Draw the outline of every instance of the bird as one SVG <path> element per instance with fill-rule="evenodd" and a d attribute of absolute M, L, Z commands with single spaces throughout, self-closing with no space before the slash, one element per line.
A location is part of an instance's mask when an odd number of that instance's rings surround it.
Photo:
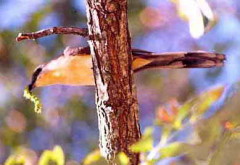
<path fill-rule="evenodd" d="M 92 59 L 89 47 L 67 47 L 64 51 L 62 55 L 54 59 L 47 63 L 38 66 L 33 73 L 31 82 L 28 86 L 30 91 L 37 87 L 41 87 L 60 84 L 60 85 L 83 86 L 92 86 L 95 84 L 92 66 Z M 133 60 L 132 61 L 132 68 L 134 73 L 136 73 L 143 70 L 155 68 L 207 68 L 219 66 L 223 65 L 225 59 L 225 55 L 219 53 L 199 51 L 187 52 L 181 52 L 159 53 L 154 53 L 149 51 L 138 49 L 132 49 Z"/>

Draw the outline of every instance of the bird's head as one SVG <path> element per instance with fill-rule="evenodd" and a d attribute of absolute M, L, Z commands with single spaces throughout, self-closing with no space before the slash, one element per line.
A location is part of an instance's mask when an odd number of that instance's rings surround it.
<path fill-rule="evenodd" d="M 92 63 L 91 56 L 89 55 L 77 55 L 73 56 L 63 55 L 56 59 L 52 60 L 46 64 L 41 65 L 36 68 L 32 76 L 32 80 L 29 86 L 30 91 L 36 87 L 40 87 L 58 84 L 65 85 L 94 85 L 93 72 L 91 68 L 92 68 Z"/>
<path fill-rule="evenodd" d="M 70 62 L 69 58 L 62 56 L 61 56 L 58 58 L 53 60 L 46 64 L 41 65 L 36 68 L 32 75 L 32 79 L 30 84 L 29 87 L 30 90 L 34 89 L 36 87 L 48 86 L 50 85 L 57 84 L 61 84 L 62 81 L 72 73 L 68 72 L 69 66 L 70 65 L 69 62 Z"/>

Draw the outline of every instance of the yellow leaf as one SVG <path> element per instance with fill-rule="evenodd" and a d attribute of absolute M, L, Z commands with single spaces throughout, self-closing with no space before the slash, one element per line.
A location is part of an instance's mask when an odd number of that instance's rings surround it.
<path fill-rule="evenodd" d="M 185 103 L 180 107 L 174 123 L 174 128 L 177 129 L 181 128 L 182 124 L 182 121 L 187 117 L 191 115 L 190 120 L 193 122 L 197 120 L 200 117 L 209 109 L 211 105 L 219 99 L 222 95 L 224 91 L 225 87 L 224 86 L 220 86 L 213 89 L 207 91 L 193 98 Z"/>
<path fill-rule="evenodd" d="M 121 165 L 128 165 L 129 163 L 129 159 L 127 155 L 123 152 L 120 152 L 118 155 L 119 160 Z"/>
<path fill-rule="evenodd" d="M 219 86 L 219 87 L 212 89 L 204 93 L 197 97 L 194 101 L 195 102 L 193 111 L 192 112 L 192 116 L 190 120 L 193 121 L 195 121 L 210 108 L 211 105 L 219 99 L 222 95 L 224 91 L 224 86 Z"/>
<path fill-rule="evenodd" d="M 48 165 L 49 162 L 54 160 L 51 159 L 53 159 L 52 156 L 53 158 L 52 153 L 52 151 L 47 150 L 43 152 L 39 160 L 39 165 Z"/>
<path fill-rule="evenodd" d="M 99 150 L 96 150 L 87 155 L 83 162 L 84 165 L 89 165 L 100 160 L 101 159 L 101 155 Z"/>
<path fill-rule="evenodd" d="M 11 157 L 10 155 L 6 161 L 5 161 L 4 165 L 24 165 L 25 164 L 25 160 L 24 156 L 18 155 L 11 155 Z"/>
<path fill-rule="evenodd" d="M 54 159 L 57 161 L 57 165 L 64 165 L 64 153 L 61 147 L 57 145 L 57 146 L 54 147 L 53 152 Z"/>
<path fill-rule="evenodd" d="M 42 154 L 39 160 L 39 165 L 46 165 L 50 164 L 50 162 L 54 163 L 53 162 L 57 165 L 64 165 L 64 153 L 61 147 L 59 146 L 55 146 L 53 150 L 52 151 L 50 150 L 45 150 Z"/>

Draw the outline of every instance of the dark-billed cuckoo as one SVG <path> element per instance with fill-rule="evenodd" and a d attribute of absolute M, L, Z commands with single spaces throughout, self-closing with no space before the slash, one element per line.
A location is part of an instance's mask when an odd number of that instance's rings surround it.
<path fill-rule="evenodd" d="M 33 88 L 38 87 L 47 86 L 56 84 L 71 85 L 94 85 L 94 79 L 92 67 L 92 60 L 89 47 L 85 47 L 71 48 L 67 47 L 61 56 L 45 64 L 41 65 L 37 67 L 33 74 L 31 83 L 29 87 L 30 92 Z M 133 57 L 132 66 L 134 72 L 136 72 L 147 69 L 152 68 L 206 68 L 218 66 L 222 66 L 225 59 L 225 56 L 222 54 L 207 52 L 200 51 L 192 52 L 184 52 L 162 53 L 158 54 L 150 52 L 143 50 L 136 49 L 132 49 L 132 53 Z"/>

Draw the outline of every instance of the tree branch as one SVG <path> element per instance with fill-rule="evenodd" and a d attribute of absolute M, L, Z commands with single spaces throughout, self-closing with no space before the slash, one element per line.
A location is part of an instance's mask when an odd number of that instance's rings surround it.
<path fill-rule="evenodd" d="M 100 150 L 102 155 L 107 159 L 110 164 L 114 164 L 117 154 L 122 151 L 129 157 L 131 165 L 138 165 L 140 162 L 139 153 L 134 153 L 128 148 L 139 140 L 140 136 L 139 120 L 138 115 L 139 111 L 135 86 L 133 80 L 131 45 L 130 46 L 131 41 L 128 28 L 127 7 L 127 0 L 113 0 L 109 1 L 103 0 L 87 0 L 87 14 L 89 34 L 92 36 L 89 42 L 92 57 L 96 91 L 96 102 L 98 117 L 100 137 Z"/>
<path fill-rule="evenodd" d="M 37 39 L 43 37 L 44 37 L 55 34 L 68 34 L 79 35 L 87 38 L 88 34 L 87 28 L 70 27 L 52 27 L 52 28 L 40 30 L 40 31 L 29 33 L 19 33 L 17 39 L 16 37 L 16 41 L 20 41 L 28 39 Z"/>

